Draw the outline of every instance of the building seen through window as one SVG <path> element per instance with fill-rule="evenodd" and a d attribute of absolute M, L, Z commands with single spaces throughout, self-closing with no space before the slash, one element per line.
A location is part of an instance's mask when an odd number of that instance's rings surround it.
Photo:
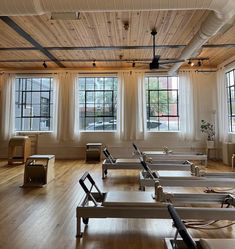
<path fill-rule="evenodd" d="M 179 96 L 178 90 L 179 86 L 178 77 L 149 76 L 145 78 L 146 100 L 147 126 L 147 130 L 152 131 L 179 131 L 179 106 L 178 102 Z"/>
<path fill-rule="evenodd" d="M 78 81 L 78 85 L 77 98 L 79 102 L 79 124 L 80 130 L 94 131 L 116 130 L 117 106 L 117 90 L 118 82 L 117 77 L 80 77 Z"/>
<path fill-rule="evenodd" d="M 41 78 L 28 77 L 26 78 L 16 78 L 15 87 L 15 131 L 52 131 L 53 113 L 53 79 L 49 77 Z"/>

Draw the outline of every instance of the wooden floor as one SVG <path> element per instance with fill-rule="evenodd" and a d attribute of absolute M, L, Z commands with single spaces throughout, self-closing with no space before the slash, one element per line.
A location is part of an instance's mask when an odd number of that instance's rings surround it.
<path fill-rule="evenodd" d="M 94 178 L 100 188 L 105 191 L 112 190 L 138 190 L 138 171 L 117 170 L 109 172 L 108 178 L 104 180 L 101 179 L 101 164 L 86 164 L 82 161 L 68 160 L 56 160 L 55 170 L 56 176 L 55 180 L 43 188 L 20 188 L 23 182 L 23 165 L 17 166 L 8 166 L 6 161 L 1 160 L 0 163 L 0 249 L 73 249 L 77 248 L 96 249 L 134 249 L 163 249 L 164 245 L 163 238 L 174 236 L 175 231 L 170 220 L 120 219 L 90 219 L 83 238 L 78 240 L 75 236 L 76 234 L 76 207 L 83 195 L 81 188 L 78 181 L 81 176 L 85 171 L 89 171 Z M 205 231 L 191 230 L 194 237 L 202 237 L 235 238 L 235 227 L 230 227 L 225 229 Z M 231 168 L 224 166 L 220 163 L 216 162 L 209 162 L 208 170 L 214 170 L 231 171 Z"/>

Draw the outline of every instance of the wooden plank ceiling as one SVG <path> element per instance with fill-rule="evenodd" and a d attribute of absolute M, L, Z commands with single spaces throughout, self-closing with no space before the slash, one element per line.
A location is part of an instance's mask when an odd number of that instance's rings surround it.
<path fill-rule="evenodd" d="M 143 11 L 121 12 L 94 12 L 80 13 L 80 20 L 50 20 L 50 15 L 34 16 L 20 16 L 10 17 L 13 21 L 34 39 L 38 43 L 45 48 L 59 61 L 67 68 L 92 68 L 93 61 L 96 61 L 96 68 L 116 68 L 131 67 L 134 61 L 137 68 L 147 67 L 152 58 L 152 43 L 151 30 L 155 27 L 158 33 L 156 37 L 156 45 L 179 45 L 175 48 L 167 47 L 156 49 L 156 54 L 160 55 L 162 59 L 178 59 L 185 45 L 187 45 L 192 38 L 199 29 L 202 22 L 208 15 L 209 11 L 203 10 L 192 10 L 182 11 L 170 10 L 168 11 Z M 57 64 L 53 62 L 44 54 L 33 46 L 32 44 L 22 37 L 4 22 L 0 19 L 0 68 L 35 69 L 43 68 L 42 64 L 45 60 L 49 68 L 60 68 Z M 235 48 L 206 48 L 205 46 L 197 57 L 204 57 L 210 59 L 202 61 L 204 66 L 214 67 L 221 63 L 232 55 L 235 55 Z M 207 44 L 235 44 L 235 26 L 233 26 L 225 32 L 214 37 L 209 40 Z M 121 49 L 113 48 L 116 46 L 150 46 L 148 47 L 139 47 L 135 49 Z M 92 47 L 100 47 L 105 45 L 106 49 L 92 49 Z M 128 30 L 123 27 L 125 23 L 129 24 Z M 91 47 L 90 49 L 83 49 L 86 47 Z"/>

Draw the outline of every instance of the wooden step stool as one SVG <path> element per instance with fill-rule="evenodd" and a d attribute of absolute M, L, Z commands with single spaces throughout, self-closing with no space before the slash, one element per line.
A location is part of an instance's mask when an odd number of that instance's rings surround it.
<path fill-rule="evenodd" d="M 24 174 L 24 180 L 23 187 L 42 187 L 47 184 L 54 179 L 54 168 L 55 156 L 53 155 L 33 155 L 26 159 Z"/>
<path fill-rule="evenodd" d="M 11 164 L 9 165 L 16 163 L 21 164 L 25 163 L 27 158 L 31 155 L 31 141 L 29 137 L 27 136 L 15 136 L 10 139 L 8 147 L 8 164 Z M 18 156 L 17 153 L 17 147 L 20 147 L 21 152 Z"/>
<path fill-rule="evenodd" d="M 103 143 L 87 143 L 86 146 L 86 157 L 85 161 L 88 162 L 92 162 L 97 161 L 95 162 L 100 162 L 101 158 L 102 144 Z"/>

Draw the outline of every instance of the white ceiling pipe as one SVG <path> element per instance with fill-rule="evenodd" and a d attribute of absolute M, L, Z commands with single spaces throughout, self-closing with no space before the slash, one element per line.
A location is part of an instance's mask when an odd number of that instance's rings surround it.
<path fill-rule="evenodd" d="M 188 45 L 184 48 L 179 59 L 181 60 L 185 60 L 190 58 L 191 57 L 196 57 L 199 53 L 198 51 L 200 50 L 203 44 L 204 44 L 222 28 L 225 24 L 229 23 L 231 19 L 234 19 L 235 15 L 235 1 L 231 0 L 226 2 L 222 1 L 216 6 L 221 9 L 211 12 L 206 19 L 202 24 L 199 31 L 197 33 L 191 40 Z M 175 63 L 168 73 L 170 75 L 175 75 L 177 71 L 183 63 L 184 62 L 178 62 L 180 63 Z"/>
<path fill-rule="evenodd" d="M 116 0 L 53 0 L 0 0 L 0 15 L 3 16 L 26 15 L 40 15 L 53 12 L 71 12 L 78 11 L 82 12 L 113 11 L 129 11 L 152 10 L 181 10 L 204 9 L 213 10 L 224 15 L 225 11 L 221 12 L 225 7 L 231 10 L 229 7 L 234 0 L 144 0 L 126 0 L 124 1 Z"/>

